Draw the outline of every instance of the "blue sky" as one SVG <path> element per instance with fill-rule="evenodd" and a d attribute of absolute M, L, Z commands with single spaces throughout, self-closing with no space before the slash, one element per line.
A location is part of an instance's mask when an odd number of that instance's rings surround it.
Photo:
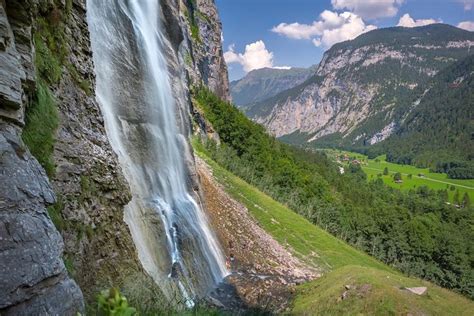
<path fill-rule="evenodd" d="M 474 0 L 279 0 L 216 0 L 217 5 L 223 26 L 224 50 L 231 80 L 240 79 L 247 71 L 264 67 L 307 67 L 319 62 L 325 50 L 336 42 L 352 38 L 364 32 L 377 28 L 393 26 L 398 24 L 409 27 L 438 22 L 450 24 L 474 31 Z"/>

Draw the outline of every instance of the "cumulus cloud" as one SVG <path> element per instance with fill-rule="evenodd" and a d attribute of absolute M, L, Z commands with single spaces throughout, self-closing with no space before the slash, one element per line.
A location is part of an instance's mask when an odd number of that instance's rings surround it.
<path fill-rule="evenodd" d="M 464 22 L 460 22 L 457 26 L 458 28 L 465 29 L 465 30 L 474 32 L 474 21 L 462 21 Z"/>
<path fill-rule="evenodd" d="M 397 26 L 408 27 L 414 27 L 423 26 L 431 24 L 443 22 L 441 20 L 429 19 L 414 19 L 408 14 L 404 14 L 399 20 Z"/>
<path fill-rule="evenodd" d="M 289 23 L 282 23 L 272 28 L 272 31 L 286 37 L 296 39 L 303 39 L 312 40 L 313 44 L 317 46 L 322 46 L 329 47 L 335 43 L 347 40 L 352 39 L 365 32 L 376 29 L 376 26 L 372 25 L 366 25 L 362 18 L 355 14 L 350 12 L 339 13 L 326 10 L 320 14 L 319 19 L 311 24 Z"/>
<path fill-rule="evenodd" d="M 472 9 L 474 6 L 474 0 L 458 0 L 456 1 L 462 4 L 463 4 L 464 8 L 464 10 L 468 11 Z"/>
<path fill-rule="evenodd" d="M 224 54 L 224 58 L 227 64 L 234 63 L 238 63 L 242 65 L 245 72 L 248 72 L 252 70 L 257 69 L 268 67 L 273 67 L 273 53 L 268 51 L 265 46 L 265 43 L 261 40 L 260 40 L 253 43 L 246 45 L 244 53 L 236 53 L 234 45 L 229 46 L 228 50 Z"/>
<path fill-rule="evenodd" d="M 346 9 L 366 19 L 372 19 L 395 16 L 398 12 L 399 6 L 403 4 L 406 0 L 331 0 L 332 5 L 334 9 L 338 10 L 342 10 Z"/>

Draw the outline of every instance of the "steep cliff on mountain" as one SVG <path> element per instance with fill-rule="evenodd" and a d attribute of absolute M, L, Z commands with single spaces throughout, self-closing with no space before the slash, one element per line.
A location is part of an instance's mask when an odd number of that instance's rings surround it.
<path fill-rule="evenodd" d="M 0 313 L 31 313 L 41 311 L 48 314 L 74 314 L 83 308 L 82 292 L 70 276 L 79 284 L 87 301 L 95 300 L 98 291 L 113 286 L 119 286 L 133 299 L 146 299 L 145 294 L 154 291 L 152 282 L 141 266 L 128 228 L 123 219 L 123 209 L 130 199 L 129 189 L 106 135 L 102 114 L 95 98 L 95 79 L 86 13 L 86 0 L 48 1 L 44 0 L 12 1 L 0 1 L 0 71 L 0 130 L 1 170 L 0 215 L 2 219 L 0 254 L 3 262 Z M 186 91 L 188 84 L 204 84 L 224 98 L 228 98 L 227 71 L 222 57 L 221 28 L 214 2 L 210 0 L 186 1 L 161 1 L 163 18 L 170 42 L 170 73 L 174 86 Z M 177 100 L 183 128 L 190 132 L 191 102 L 186 98 Z M 192 159 L 189 164 L 191 175 L 195 175 Z"/>
<path fill-rule="evenodd" d="M 224 60 L 221 40 L 222 36 L 222 27 L 214 0 L 183 0 L 175 1 L 167 0 L 162 2 L 164 18 L 166 22 L 165 25 L 169 33 L 171 29 L 176 27 L 176 24 L 169 21 L 169 16 L 166 12 L 176 12 L 172 15 L 177 19 L 179 11 L 179 25 L 181 26 L 182 42 L 176 40 L 177 38 L 169 38 L 176 46 L 180 56 L 180 61 L 183 62 L 187 71 L 191 85 L 197 85 L 204 84 L 220 97 L 224 99 L 229 99 L 229 86 L 227 68 Z"/>
<path fill-rule="evenodd" d="M 361 35 L 353 40 L 336 44 L 325 53 L 314 76 L 296 90 L 292 89 L 285 91 L 271 99 L 260 102 L 247 109 L 247 113 L 256 121 L 265 125 L 270 132 L 291 142 L 312 142 L 355 146 L 376 143 L 386 138 L 395 130 L 399 120 L 414 101 L 412 92 L 423 91 L 426 83 L 438 72 L 453 62 L 472 53 L 471 47 L 474 43 L 474 33 L 443 24 L 435 24 L 416 28 L 406 28 L 398 27 L 375 30 Z"/>
<path fill-rule="evenodd" d="M 56 198 L 45 172 L 21 139 L 21 134 L 24 123 L 24 112 L 35 89 L 34 68 L 32 63 L 34 51 L 32 43 L 32 24 L 36 14 L 26 8 L 38 5 L 36 1 L 23 2 L 23 6 L 13 1 L 0 2 L 0 157 L 0 261 L 2 265 L 0 272 L 1 283 L 0 288 L 0 311 L 1 315 L 50 314 L 75 315 L 76 312 L 83 309 L 82 294 L 78 286 L 68 275 L 61 257 L 63 248 L 62 240 L 49 217 L 45 207 L 54 203 Z"/>
<path fill-rule="evenodd" d="M 285 69 L 263 68 L 250 71 L 246 76 L 241 79 L 231 82 L 230 87 L 233 103 L 241 108 L 251 107 L 253 103 L 259 102 L 268 99 L 285 90 L 291 89 L 307 80 L 316 70 L 316 65 L 308 68 L 295 68 Z"/>

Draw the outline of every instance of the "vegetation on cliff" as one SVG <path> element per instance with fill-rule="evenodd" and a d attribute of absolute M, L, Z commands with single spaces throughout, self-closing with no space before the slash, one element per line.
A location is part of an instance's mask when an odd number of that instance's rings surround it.
<path fill-rule="evenodd" d="M 474 283 L 472 271 L 474 256 L 472 242 L 473 236 L 474 211 L 470 208 L 457 209 L 447 204 L 438 193 L 431 191 L 401 192 L 385 186 L 381 181 L 366 182 L 366 174 L 356 165 L 341 176 L 338 169 L 324 154 L 308 152 L 290 147 L 267 135 L 262 127 L 248 120 L 245 115 L 229 103 L 224 102 L 205 89 L 198 89 L 194 99 L 221 138 L 221 145 L 209 141 L 205 143 L 206 152 L 221 165 L 292 209 L 339 238 L 406 273 L 430 280 L 444 287 L 451 288 L 470 296 L 474 296 Z"/>
<path fill-rule="evenodd" d="M 56 102 L 53 97 L 46 84 L 40 81 L 37 86 L 36 98 L 28 108 L 25 115 L 26 119 L 25 125 L 22 136 L 23 140 L 28 147 L 30 151 L 36 158 L 46 171 L 49 177 L 54 175 L 55 166 L 53 156 L 56 130 L 59 125 L 59 117 Z"/>

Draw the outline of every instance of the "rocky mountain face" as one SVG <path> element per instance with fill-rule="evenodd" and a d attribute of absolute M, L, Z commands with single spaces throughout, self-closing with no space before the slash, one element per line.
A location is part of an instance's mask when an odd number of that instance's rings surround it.
<path fill-rule="evenodd" d="M 14 1 L 8 1 L 0 4 L 0 74 L 0 228 L 0 261 L 2 265 L 0 272 L 0 313 L 5 315 L 50 314 L 59 314 L 72 315 L 83 308 L 82 294 L 76 283 L 69 277 L 62 259 L 63 243 L 62 239 L 49 217 L 46 208 L 57 200 L 50 182 L 45 172 L 36 159 L 31 154 L 21 139 L 22 128 L 25 121 L 24 116 L 28 101 L 35 88 L 34 49 L 32 43 L 32 25 L 35 15 L 30 8 L 39 4 L 33 1 L 21 5 Z"/>
<path fill-rule="evenodd" d="M 251 107 L 251 104 L 265 100 L 283 91 L 294 87 L 306 81 L 316 70 L 316 66 L 308 68 L 297 68 L 285 69 L 263 68 L 250 71 L 246 76 L 241 79 L 231 82 L 230 85 L 232 100 L 237 106 L 244 108 L 248 106 Z"/>
<path fill-rule="evenodd" d="M 321 144 L 356 146 L 375 144 L 385 139 L 397 129 L 399 123 L 407 109 L 416 105 L 416 100 L 424 91 L 431 78 L 450 64 L 473 53 L 474 33 L 443 24 L 437 24 L 416 28 L 406 28 L 398 27 L 375 30 L 364 34 L 353 40 L 336 44 L 324 54 L 315 75 L 299 86 L 282 92 L 274 97 L 255 104 L 246 109 L 247 114 L 256 121 L 263 124 L 274 135 L 290 142 L 297 143 L 315 142 Z"/>
<path fill-rule="evenodd" d="M 0 315 L 35 314 L 74 315 L 84 307 L 83 293 L 86 300 L 94 301 L 98 291 L 114 286 L 120 286 L 126 293 L 142 299 L 154 291 L 153 282 L 140 265 L 129 230 L 123 219 L 123 209 L 130 199 L 129 189 L 106 135 L 102 114 L 94 96 L 95 81 L 87 20 L 87 4 L 85 0 L 48 1 L 44 0 L 0 1 L 0 228 L 0 259 L 2 263 L 0 293 Z M 185 83 L 207 86 L 223 98 L 229 98 L 226 66 L 222 56 L 221 27 L 213 0 L 183 1 L 161 1 L 163 17 L 170 43 L 170 74 L 173 84 L 187 87 Z M 191 104 L 189 98 L 178 101 L 183 127 L 190 131 Z M 196 174 L 190 157 L 190 174 Z"/>

